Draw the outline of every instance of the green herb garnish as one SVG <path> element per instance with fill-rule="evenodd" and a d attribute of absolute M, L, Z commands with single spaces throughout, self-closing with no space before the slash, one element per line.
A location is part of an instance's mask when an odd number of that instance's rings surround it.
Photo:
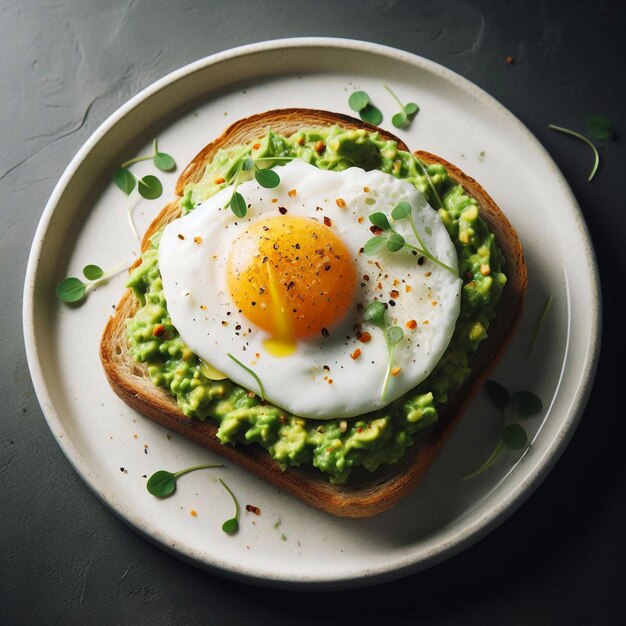
<path fill-rule="evenodd" d="M 388 326 L 385 314 L 387 309 L 381 301 L 372 301 L 365 309 L 363 313 L 363 320 L 371 323 L 383 331 L 388 351 L 388 363 L 381 394 L 381 400 L 385 400 L 389 382 L 393 369 L 395 347 L 404 338 L 404 331 L 398 326 Z"/>
<path fill-rule="evenodd" d="M 230 353 L 227 353 L 227 356 L 246 371 L 254 378 L 258 385 L 260 390 L 260 395 L 262 400 L 265 401 L 265 391 L 262 383 L 260 379 L 256 373 L 251 369 L 244 364 Z"/>
<path fill-rule="evenodd" d="M 232 491 L 224 481 L 220 477 L 219 481 L 230 495 L 232 497 L 235 507 L 235 512 L 233 517 L 225 521 L 222 526 L 223 531 L 228 534 L 232 534 L 236 533 L 239 528 L 238 518 L 239 516 L 239 504 L 237 499 Z"/>
<path fill-rule="evenodd" d="M 177 479 L 181 476 L 196 470 L 222 467 L 222 464 L 207 464 L 205 465 L 199 465 L 187 468 L 174 473 L 164 470 L 160 470 L 151 475 L 146 484 L 146 487 L 149 493 L 158 498 L 166 498 L 173 494 L 176 490 Z"/>
<path fill-rule="evenodd" d="M 598 169 L 599 163 L 599 154 L 596 147 L 591 141 L 581 134 L 575 131 L 562 127 L 551 124 L 547 126 L 553 130 L 569 135 L 582 141 L 590 147 L 594 156 L 594 161 L 592 169 L 586 181 L 591 182 Z"/>
<path fill-rule="evenodd" d="M 370 222 L 382 232 L 365 242 L 363 250 L 366 255 L 373 256 L 385 248 L 391 252 L 397 252 L 403 249 L 411 250 L 429 259 L 455 276 L 459 273 L 453 268 L 442 262 L 430 252 L 418 231 L 413 218 L 412 206 L 406 202 L 400 202 L 391 212 L 392 219 L 396 222 L 404 219 L 408 220 L 417 242 L 418 246 L 406 242 L 403 236 L 396 232 L 385 214 L 381 212 L 374 213 L 369 216 Z"/>
<path fill-rule="evenodd" d="M 275 170 L 268 168 L 259 168 L 257 163 L 263 161 L 288 161 L 293 159 L 293 157 L 261 157 L 257 159 L 252 159 L 250 155 L 251 149 L 246 149 L 244 153 L 239 157 L 239 162 L 233 175 L 227 183 L 233 185 L 233 191 L 229 201 L 227 204 L 237 218 L 243 218 L 247 213 L 248 207 L 244 197 L 241 193 L 237 191 L 241 172 L 253 170 L 256 181 L 264 188 L 276 188 L 280 183 L 280 176 Z"/>
<path fill-rule="evenodd" d="M 173 171 L 176 167 L 176 163 L 172 156 L 168 154 L 159 151 L 157 145 L 157 140 L 156 137 L 153 141 L 153 154 L 142 156 L 131 159 L 122 164 L 121 168 L 127 168 L 136 163 L 149 160 L 152 160 L 155 166 L 160 170 L 166 172 Z"/>
<path fill-rule="evenodd" d="M 391 95 L 399 106 L 401 110 L 392 117 L 392 124 L 397 128 L 406 128 L 410 123 L 419 111 L 419 106 L 413 102 L 403 105 L 402 103 L 393 91 L 385 84 L 384 87 Z"/>
<path fill-rule="evenodd" d="M 483 464 L 472 472 L 464 476 L 463 481 L 472 478 L 480 474 L 490 467 L 505 448 L 516 452 L 528 446 L 528 436 L 523 426 L 518 423 L 505 424 L 506 412 L 508 408 L 518 419 L 526 419 L 542 411 L 543 403 L 536 395 L 528 391 L 518 391 L 512 394 L 504 387 L 495 381 L 489 379 L 485 384 L 485 390 L 490 401 L 501 412 L 502 424 L 500 438 L 494 450 Z"/>
<path fill-rule="evenodd" d="M 588 118 L 587 123 L 587 127 L 590 134 L 595 138 L 601 140 L 611 139 L 613 135 L 613 129 L 610 120 L 602 116 L 594 115 Z"/>
<path fill-rule="evenodd" d="M 533 331 L 533 335 L 530 343 L 529 348 L 527 355 L 528 359 L 532 357 L 535 347 L 539 333 L 552 306 L 553 300 L 553 295 L 550 295 L 547 299 L 543 310 L 537 322 L 534 327 Z"/>
<path fill-rule="evenodd" d="M 62 301 L 69 304 L 77 303 L 83 300 L 91 290 L 118 274 L 129 266 L 129 262 L 126 260 L 106 272 L 95 264 L 89 264 L 83 268 L 83 274 L 89 282 L 85 283 L 81 279 L 74 277 L 70 277 L 66 278 L 59 283 L 56 288 L 56 295 Z"/>
<path fill-rule="evenodd" d="M 382 122 L 383 118 L 382 112 L 372 104 L 369 95 L 363 91 L 355 91 L 350 96 L 348 102 L 349 107 L 354 111 L 359 113 L 360 118 L 364 121 L 372 125 L 377 126 Z"/>

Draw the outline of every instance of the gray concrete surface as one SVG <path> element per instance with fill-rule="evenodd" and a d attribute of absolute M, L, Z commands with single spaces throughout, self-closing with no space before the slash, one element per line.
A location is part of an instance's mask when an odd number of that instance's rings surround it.
<path fill-rule="evenodd" d="M 313 624 L 317 623 L 372 624 L 621 624 L 626 618 L 623 571 L 626 554 L 626 470 L 623 462 L 624 412 L 621 400 L 626 219 L 623 185 L 626 160 L 622 138 L 601 144 L 602 166 L 593 185 L 585 181 L 590 155 L 545 128 L 550 121 L 581 130 L 589 113 L 603 113 L 624 132 L 626 104 L 623 63 L 626 58 L 624 4 L 616 0 L 527 2 L 349 0 L 208 2 L 187 1 L 4 0 L 0 5 L 0 307 L 0 399 L 0 484 L 2 491 L 0 542 L 0 622 L 6 624 Z M 374 589 L 311 596 L 304 593 L 259 590 L 201 572 L 156 549 L 111 514 L 81 482 L 55 443 L 38 406 L 27 369 L 21 329 L 22 286 L 29 247 L 45 202 L 68 162 L 97 126 L 123 102 L 160 76 L 200 57 L 247 42 L 299 35 L 324 35 L 370 40 L 418 53 L 457 71 L 495 96 L 535 133 L 563 169 L 583 209 L 598 254 L 604 293 L 604 339 L 598 376 L 586 414 L 563 458 L 542 486 L 514 516 L 471 549 L 430 570 Z"/>

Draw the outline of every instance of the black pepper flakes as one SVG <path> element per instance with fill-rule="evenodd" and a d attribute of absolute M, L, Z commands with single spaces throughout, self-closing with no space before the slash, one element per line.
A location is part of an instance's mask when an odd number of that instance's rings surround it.
<path fill-rule="evenodd" d="M 321 333 L 323 337 L 327 337 L 329 336 L 329 332 L 326 328 L 322 328 L 321 331 Z"/>

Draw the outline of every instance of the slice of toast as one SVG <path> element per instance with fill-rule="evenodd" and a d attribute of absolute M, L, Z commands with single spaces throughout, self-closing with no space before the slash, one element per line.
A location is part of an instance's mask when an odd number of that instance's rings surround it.
<path fill-rule="evenodd" d="M 464 411 L 487 379 L 505 351 L 520 320 L 527 281 L 527 272 L 521 245 L 513 228 L 495 203 L 479 184 L 456 167 L 437 156 L 426 152 L 415 152 L 424 163 L 442 163 L 454 181 L 462 185 L 468 194 L 477 200 L 480 214 L 494 233 L 505 260 L 505 271 L 508 280 L 499 303 L 497 316 L 490 326 L 488 336 L 470 358 L 471 373 L 461 388 L 452 393 L 446 403 L 438 406 L 439 420 L 416 436 L 415 443 L 400 461 L 371 473 L 361 469 L 353 471 L 346 485 L 331 485 L 316 468 L 290 468 L 283 471 L 265 450 L 257 445 L 224 445 L 216 438 L 217 424 L 211 420 L 203 421 L 185 417 L 173 396 L 152 383 L 145 365 L 135 362 L 130 354 L 126 337 L 126 320 L 134 315 L 139 302 L 128 289 L 107 324 L 101 340 L 100 354 L 106 375 L 113 389 L 127 404 L 155 421 L 216 452 L 312 506 L 337 516 L 350 517 L 368 517 L 392 507 L 418 483 L 448 438 Z M 264 135 L 268 128 L 288 136 L 305 127 L 338 125 L 348 129 L 360 128 L 380 132 L 383 138 L 396 140 L 403 151 L 409 149 L 392 134 L 349 117 L 335 113 L 305 109 L 271 110 L 236 122 L 195 157 L 180 176 L 176 188 L 177 195 L 182 196 L 186 185 L 199 179 L 219 149 L 250 142 Z M 142 241 L 142 251 L 148 247 L 150 236 L 160 228 L 180 216 L 178 200 L 166 206 L 150 226 Z"/>

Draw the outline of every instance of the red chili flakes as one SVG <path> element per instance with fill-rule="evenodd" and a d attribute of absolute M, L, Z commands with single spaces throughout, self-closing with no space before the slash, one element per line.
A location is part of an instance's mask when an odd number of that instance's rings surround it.
<path fill-rule="evenodd" d="M 228 322 L 226 321 L 222 321 L 221 323 L 224 327 L 228 326 Z"/>
<path fill-rule="evenodd" d="M 433 272 L 429 271 L 425 273 L 425 277 L 427 277 L 427 278 L 431 276 L 433 274 L 431 273 Z"/>
<path fill-rule="evenodd" d="M 369 281 L 370 279 L 369 275 L 365 274 L 364 274 L 362 278 L 364 279 L 362 280 Z"/>
<path fill-rule="evenodd" d="M 405 290 L 408 294 L 412 289 L 412 287 L 410 285 L 406 285 L 405 288 Z"/>
<path fill-rule="evenodd" d="M 392 367 L 391 374 L 393 376 L 397 376 L 401 371 L 401 367 L 397 366 L 393 368 Z"/>
<path fill-rule="evenodd" d="M 200 309 L 204 311 L 205 310 L 207 309 L 207 306 L 205 305 L 200 305 Z"/>
<path fill-rule="evenodd" d="M 297 193 L 296 189 L 291 189 L 293 190 L 288 191 L 288 196 L 293 198 L 294 197 L 295 197 Z"/>
<path fill-rule="evenodd" d="M 415 329 L 417 326 L 417 321 L 413 319 L 411 320 L 410 320 L 406 323 L 406 327 L 410 329 Z"/>
<path fill-rule="evenodd" d="M 327 384 L 333 384 L 333 380 L 329 378 L 327 382 L 329 383 Z"/>
<path fill-rule="evenodd" d="M 432 300 L 434 301 L 431 301 L 431 305 L 433 306 L 437 306 L 438 302 L 436 300 Z"/>
<path fill-rule="evenodd" d="M 372 336 L 369 332 L 365 331 L 358 336 L 358 340 L 363 343 L 367 343 L 371 341 Z"/>
<path fill-rule="evenodd" d="M 223 177 L 219 177 L 215 179 L 214 182 L 217 185 L 222 184 L 225 182 L 225 178 Z"/>
<path fill-rule="evenodd" d="M 258 150 L 260 147 L 260 143 L 256 143 L 253 145 L 253 149 Z"/>
<path fill-rule="evenodd" d="M 279 206 L 281 207 L 278 207 L 279 212 L 281 215 L 285 215 L 287 213 L 287 209 L 285 207 Z"/>
<path fill-rule="evenodd" d="M 273 203 L 277 203 L 278 202 L 278 198 L 272 198 L 271 202 Z"/>
<path fill-rule="evenodd" d="M 346 208 L 347 205 L 345 200 L 341 198 L 337 198 L 336 201 L 337 206 L 342 209 Z"/>
<path fill-rule="evenodd" d="M 300 146 L 304 145 L 305 141 L 305 140 L 304 136 L 302 136 L 298 138 L 297 142 Z"/>
<path fill-rule="evenodd" d="M 156 337 L 162 337 L 165 333 L 165 328 L 163 324 L 158 324 L 154 327 L 153 331 L 153 335 Z"/>
<path fill-rule="evenodd" d="M 193 508 L 190 512 L 190 515 L 194 517 L 197 517 L 198 515 L 197 511 L 194 509 Z"/>
<path fill-rule="evenodd" d="M 261 509 L 255 505 L 247 504 L 245 508 L 246 508 L 246 511 L 250 512 L 258 516 L 261 514 Z"/>
<path fill-rule="evenodd" d="M 177 235 L 180 240 L 185 240 L 185 239 L 184 235 L 180 234 Z"/>
<path fill-rule="evenodd" d="M 369 193 L 370 189 L 369 187 L 365 186 L 364 188 L 363 186 L 363 190 L 365 193 Z"/>
<path fill-rule="evenodd" d="M 381 228 L 375 225 L 373 225 L 369 228 L 372 233 L 377 236 L 381 234 L 383 232 Z"/>
<path fill-rule="evenodd" d="M 354 352 L 350 355 L 353 360 L 356 360 L 361 356 L 362 352 L 358 347 Z"/>
<path fill-rule="evenodd" d="M 505 59 L 506 63 L 510 65 L 514 65 L 515 63 L 514 59 L 511 55 L 507 55 Z"/>
<path fill-rule="evenodd" d="M 201 244 L 203 241 L 203 239 L 199 236 L 195 236 L 193 240 L 195 244 Z"/>
<path fill-rule="evenodd" d="M 317 153 L 320 154 L 325 150 L 325 145 L 323 141 L 322 140 L 318 140 L 320 141 L 317 141 L 314 147 Z"/>
<path fill-rule="evenodd" d="M 400 293 L 396 290 L 395 289 L 390 291 L 390 297 L 394 299 L 396 299 L 399 297 Z"/>
<path fill-rule="evenodd" d="M 332 221 L 329 217 L 325 216 L 324 216 L 323 220 L 325 225 L 328 227 L 331 227 L 332 225 Z"/>
<path fill-rule="evenodd" d="M 361 216 L 360 215 L 357 219 L 357 221 L 359 224 L 363 222 L 364 218 Z"/>

